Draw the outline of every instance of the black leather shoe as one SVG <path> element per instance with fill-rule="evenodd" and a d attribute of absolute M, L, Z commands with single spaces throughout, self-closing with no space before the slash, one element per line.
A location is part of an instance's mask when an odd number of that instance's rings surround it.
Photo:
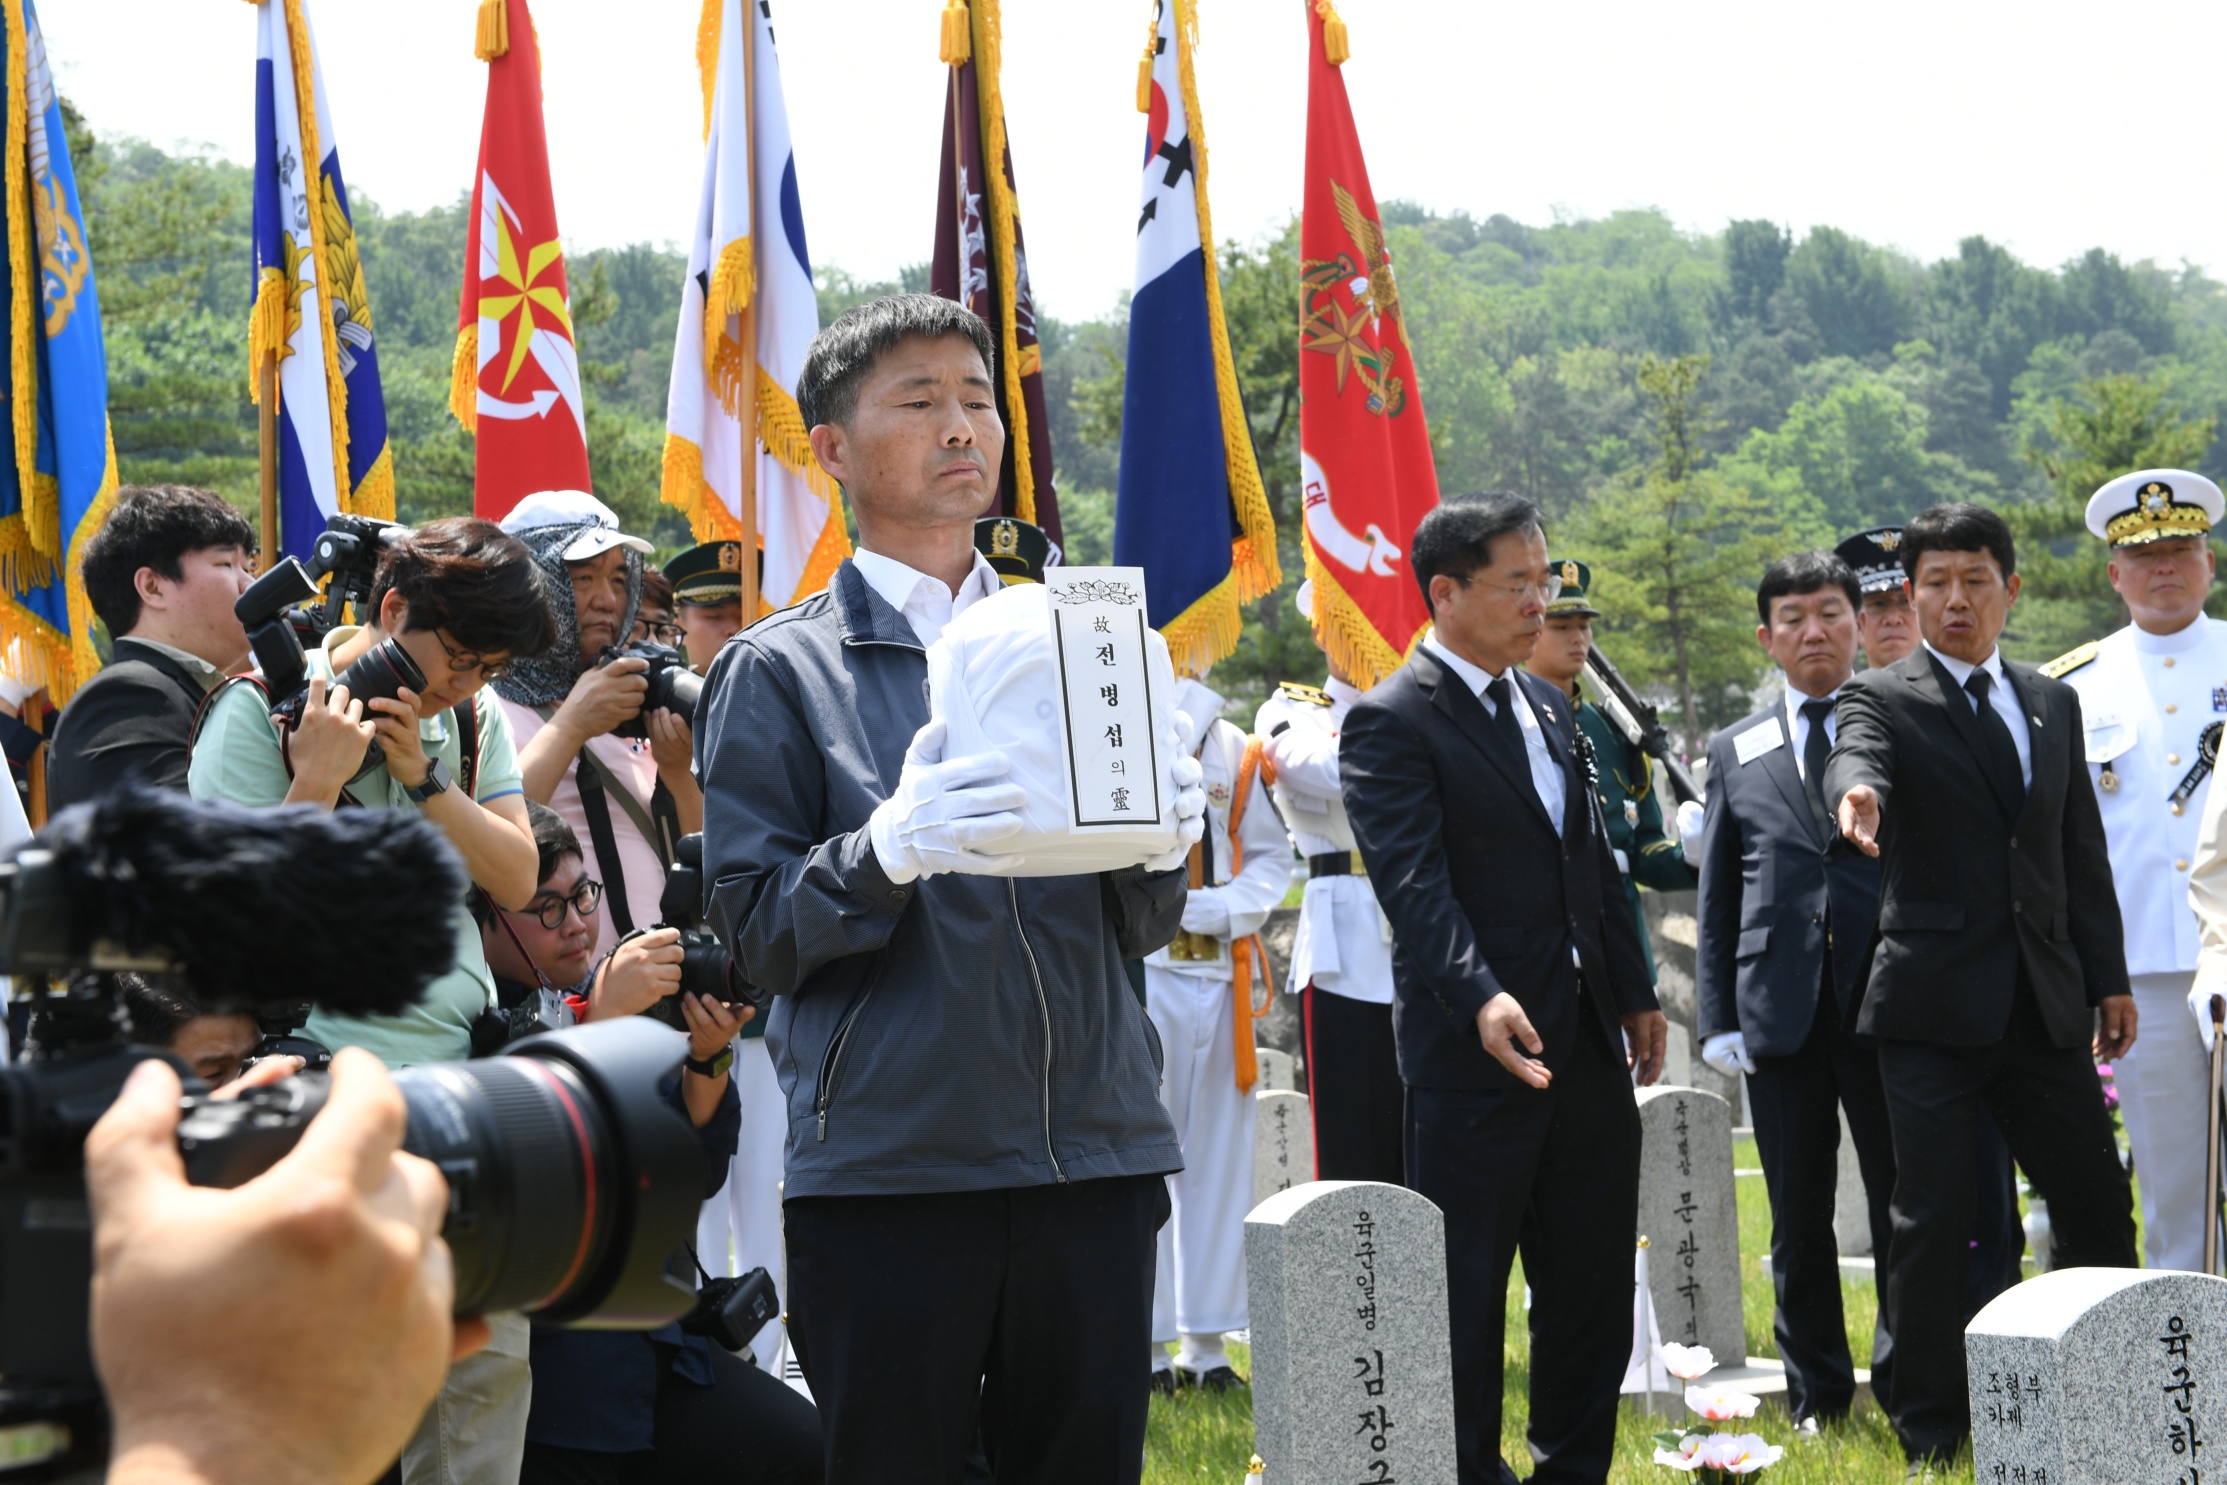
<path fill-rule="evenodd" d="M 1150 1372 L 1150 1388 L 1152 1392 L 1172 1397 L 1177 1389 L 1177 1381 L 1174 1371 L 1168 1368 L 1153 1368 Z"/>
<path fill-rule="evenodd" d="M 1237 1388 L 1246 1388 L 1249 1384 L 1226 1364 L 1211 1368 L 1202 1374 L 1178 1366 L 1177 1371 L 1184 1384 L 1208 1392 L 1218 1393 Z"/>

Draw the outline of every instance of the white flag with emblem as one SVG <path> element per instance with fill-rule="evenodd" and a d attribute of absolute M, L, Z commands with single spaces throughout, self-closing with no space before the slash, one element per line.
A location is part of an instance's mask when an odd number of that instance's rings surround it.
<path fill-rule="evenodd" d="M 784 606 L 821 589 L 849 549 L 835 483 L 815 461 L 792 391 L 819 323 L 768 0 L 707 0 L 698 43 L 705 98 L 705 163 L 670 381 L 662 499 L 686 512 L 698 540 L 740 540 L 762 548 L 761 612 Z"/>

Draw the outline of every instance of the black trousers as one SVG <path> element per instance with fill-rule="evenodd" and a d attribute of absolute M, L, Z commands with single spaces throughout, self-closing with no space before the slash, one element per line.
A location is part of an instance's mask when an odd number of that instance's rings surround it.
<path fill-rule="evenodd" d="M 1789 1412 L 1795 1417 L 1843 1417 L 1853 1404 L 1855 1381 L 1845 1327 L 1834 1220 L 1841 1109 L 1845 1109 L 1868 1199 L 1868 1215 L 1877 1272 L 1884 1274 L 1892 1235 L 1890 1208 L 1896 1170 L 1889 1121 L 1876 1052 L 1843 1029 L 1830 988 L 1822 991 L 1809 1034 L 1793 1055 L 1755 1058 L 1756 1072 L 1748 1076 L 1748 1095 L 1772 1213 L 1771 1258 L 1776 1301 L 1774 1332 L 1787 1377 Z M 1874 1394 L 1884 1401 L 1891 1387 L 1894 1348 L 1884 1305 L 1874 1331 L 1870 1364 Z"/>
<path fill-rule="evenodd" d="M 1593 1016 L 1584 1014 L 1575 1047 L 1546 1091 L 1520 1087 L 1484 1091 L 1408 1089 L 1406 1167 L 1411 1187 L 1444 1211 L 1459 1485 L 1514 1485 L 1517 1477 L 1500 1454 L 1506 1291 L 1518 1249 L 1530 1287 L 1530 1446 L 1538 1484 L 1606 1481 L 1612 1456 L 1618 1394 L 1630 1351 L 1632 1247 L 1636 1230 L 1640 1124 L 1621 1050 L 1612 1053 Z"/>
<path fill-rule="evenodd" d="M 2049 1203 L 2057 1266 L 2136 1267 L 2132 1190 L 2118 1153 L 2089 1049 L 2059 1049 L 2050 1040 L 2028 987 L 2021 981 L 2014 996 L 2009 1026 L 2001 1042 L 1980 1049 L 1884 1040 L 1878 1050 L 1897 1166 L 1887 1300 L 1897 1354 L 1888 1410 L 1905 1449 L 1912 1459 L 1949 1456 L 1970 1431 L 1963 1326 L 1971 1235 L 1975 1229 L 1974 1124 L 1992 1119 L 2038 1194 Z"/>
<path fill-rule="evenodd" d="M 820 1429 L 814 1406 L 778 1379 L 724 1351 L 713 1351 L 714 1384 L 702 1387 L 674 1375 L 671 1348 L 661 1345 L 654 1449 L 631 1453 L 605 1453 L 527 1442 L 519 1485 L 662 1485 L 671 1481 L 694 1485 L 820 1485 L 823 1467 Z"/>
<path fill-rule="evenodd" d="M 1390 1004 L 1367 1003 L 1308 985 L 1301 994 L 1315 1158 L 1315 1179 L 1376 1181 L 1404 1185 L 1403 1087 L 1398 1070 Z"/>
<path fill-rule="evenodd" d="M 1136 1176 L 1045 1186 L 944 1194 L 793 1198 L 784 1203 L 789 1264 L 789 1335 L 819 1408 L 829 1485 L 956 1485 L 978 1424 L 994 1479 L 1006 1485 L 1133 1485 L 1140 1479 L 1150 1384 L 1147 1364 L 1157 1231 L 1171 1208 L 1164 1177 Z"/>

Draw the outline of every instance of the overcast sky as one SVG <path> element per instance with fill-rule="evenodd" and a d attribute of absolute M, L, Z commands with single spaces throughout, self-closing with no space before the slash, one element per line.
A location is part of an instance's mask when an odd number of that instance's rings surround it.
<path fill-rule="evenodd" d="M 1717 231 L 1733 216 L 1835 225 L 1932 260 L 1979 232 L 2046 266 L 2098 244 L 2132 259 L 2222 267 L 2227 230 L 2216 112 L 2198 63 L 2227 51 L 2227 7 L 2146 0 L 2094 3 L 1877 0 L 1863 7 L 1708 0 L 1684 7 L 1624 0 L 1341 0 L 1355 54 L 1345 70 L 1377 196 L 1534 222 L 1652 205 L 1692 231 Z M 935 58 L 941 0 L 773 0 L 813 259 L 875 279 L 929 255 L 944 70 Z M 1102 312 L 1129 283 L 1142 125 L 1133 96 L 1150 0 L 1006 0 L 1005 96 L 1035 289 L 1046 313 L 1076 319 Z M 677 239 L 693 219 L 700 168 L 700 102 L 693 52 L 698 0 L 536 0 L 557 211 L 573 248 Z M 441 204 L 469 188 L 486 72 L 472 57 L 473 0 L 308 0 L 350 186 L 392 212 Z M 235 0 L 44 0 L 39 11 L 60 84 L 97 130 L 251 159 L 254 8 Z M 1299 203 L 1305 112 L 1305 0 L 1200 0 L 1199 80 L 1217 236 L 1248 238 L 1276 227 Z"/>

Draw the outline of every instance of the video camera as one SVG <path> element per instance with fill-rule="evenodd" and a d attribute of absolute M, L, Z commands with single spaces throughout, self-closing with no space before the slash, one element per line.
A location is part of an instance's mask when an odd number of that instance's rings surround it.
<path fill-rule="evenodd" d="M 712 934 L 702 929 L 703 875 L 703 838 L 700 832 L 686 835 L 679 839 L 660 900 L 660 926 L 679 929 L 682 954 L 680 990 L 655 1002 L 645 1013 L 685 1033 L 689 1028 L 679 1004 L 680 995 L 697 995 L 733 1005 L 750 1005 L 763 1015 L 769 994 L 746 981 L 723 944 Z"/>
<path fill-rule="evenodd" d="M 381 553 L 411 534 L 410 528 L 391 522 L 343 513 L 328 517 L 327 529 L 316 538 L 309 565 L 290 557 L 278 562 L 245 590 L 234 604 L 268 695 L 272 716 L 289 730 L 298 723 L 308 695 L 306 652 L 347 616 L 351 604 L 359 621 L 364 620 Z M 334 686 L 346 686 L 352 699 L 395 698 L 404 687 L 422 693 L 428 679 L 406 650 L 390 636 L 333 679 Z M 360 778 L 384 761 L 381 745 L 373 740 L 354 778 Z"/>
<path fill-rule="evenodd" d="M 233 1187 L 268 1169 L 294 1145 L 327 1095 L 323 1076 L 298 1076 L 221 1103 L 172 1054 L 134 1045 L 115 982 L 118 971 L 172 977 L 205 1008 L 293 1019 L 289 1005 L 306 994 L 335 1014 L 396 1015 L 453 963 L 453 911 L 465 874 L 437 827 L 384 812 L 240 808 L 133 787 L 65 812 L 0 870 L 0 968 L 34 1004 L 33 1050 L 25 1063 L 0 1067 L 0 1426 L 48 1441 L 50 1466 L 99 1457 L 105 1429 L 87 1329 L 92 1226 L 83 1177 L 83 1142 L 138 1060 L 162 1056 L 180 1070 L 187 1092 L 178 1143 L 194 1183 Z M 523 1309 L 540 1322 L 615 1329 L 655 1328 L 690 1313 L 696 1294 L 667 1261 L 693 1233 L 705 1174 L 699 1140 L 657 1087 L 687 1052 L 684 1039 L 642 1018 L 623 1018 L 525 1039 L 482 1061 L 409 1067 L 394 1074 L 409 1110 L 405 1148 L 439 1165 L 450 1186 L 444 1233 L 453 1255 L 457 1314 Z"/>
<path fill-rule="evenodd" d="M 637 658 L 648 662 L 645 678 L 649 686 L 639 713 L 612 730 L 612 736 L 647 738 L 646 714 L 665 708 L 692 722 L 703 686 L 703 678 L 690 669 L 684 656 L 675 648 L 648 642 L 640 642 L 605 649 L 597 664 L 606 666 L 618 659 Z"/>

